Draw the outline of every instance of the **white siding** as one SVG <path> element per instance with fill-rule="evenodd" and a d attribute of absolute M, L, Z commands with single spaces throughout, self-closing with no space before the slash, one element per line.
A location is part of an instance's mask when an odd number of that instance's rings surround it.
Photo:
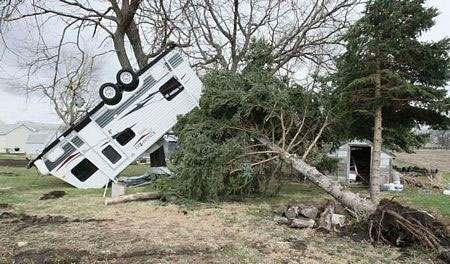
<path fill-rule="evenodd" d="M 11 152 L 24 153 L 25 151 L 26 142 L 28 138 L 32 131 L 23 125 L 9 132 L 5 137 L 5 148 L 10 150 Z M 19 148 L 19 151 L 15 151 L 16 148 Z"/>

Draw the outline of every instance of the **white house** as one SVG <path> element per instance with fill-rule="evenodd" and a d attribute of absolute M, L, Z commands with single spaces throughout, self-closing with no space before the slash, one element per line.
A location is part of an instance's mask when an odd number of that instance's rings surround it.
<path fill-rule="evenodd" d="M 29 135 L 26 142 L 25 151 L 27 157 L 31 159 L 35 157 L 41 153 L 43 149 L 47 146 L 49 142 L 55 140 L 58 135 L 58 131 L 48 130 L 44 130 L 46 131 L 41 131 L 33 132 Z"/>
<path fill-rule="evenodd" d="M 32 133 L 40 131 L 57 131 L 60 125 L 56 124 L 44 124 L 32 122 L 18 122 L 14 124 L 6 124 L 0 121 L 0 153 L 25 153 L 26 145 L 28 138 Z"/>

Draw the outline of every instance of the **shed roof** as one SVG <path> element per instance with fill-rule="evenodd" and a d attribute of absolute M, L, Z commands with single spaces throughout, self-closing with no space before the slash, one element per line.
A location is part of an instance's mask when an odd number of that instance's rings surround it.
<path fill-rule="evenodd" d="M 353 140 L 346 143 L 340 146 L 347 145 L 368 145 L 372 147 L 373 147 L 373 142 L 369 140 L 365 139 L 361 140 Z M 383 148 L 382 147 L 382 152 L 394 158 L 396 157 L 396 155 L 389 151 Z"/>

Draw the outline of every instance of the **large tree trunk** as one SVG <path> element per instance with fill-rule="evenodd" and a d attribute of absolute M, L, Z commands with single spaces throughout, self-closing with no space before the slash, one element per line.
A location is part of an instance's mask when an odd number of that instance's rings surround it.
<path fill-rule="evenodd" d="M 296 156 L 290 154 L 281 148 L 264 138 L 259 138 L 260 142 L 264 144 L 272 150 L 277 151 L 282 159 L 291 164 L 293 168 L 302 174 L 308 179 L 318 186 L 323 189 L 346 207 L 354 212 L 361 219 L 367 218 L 370 215 L 376 210 L 376 206 L 369 201 L 360 197 L 356 194 L 343 188 L 339 183 L 332 181 L 327 177 L 321 173 L 314 167 L 311 166 Z"/>
<path fill-rule="evenodd" d="M 382 135 L 382 107 L 380 106 L 375 110 L 374 123 L 373 145 L 372 152 L 372 157 L 370 179 L 370 193 L 371 199 L 374 204 L 378 204 L 380 197 L 380 163 L 381 157 Z M 381 73 L 378 64 L 378 67 L 375 82 L 375 99 L 379 99 L 381 96 Z"/>

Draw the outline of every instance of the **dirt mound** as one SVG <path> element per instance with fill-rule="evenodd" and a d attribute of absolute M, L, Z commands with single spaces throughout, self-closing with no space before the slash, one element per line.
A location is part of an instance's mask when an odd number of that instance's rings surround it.
<path fill-rule="evenodd" d="M 39 199 L 41 200 L 56 199 L 64 196 L 67 193 L 64 191 L 50 191 L 52 192 L 44 193 Z"/>
<path fill-rule="evenodd" d="M 5 159 L 0 159 L 0 166 L 20 167 L 26 167 L 28 165 L 28 161 L 27 160 L 23 160 Z"/>
<path fill-rule="evenodd" d="M 95 222 L 110 221 L 105 219 L 78 219 L 76 218 L 74 219 L 63 216 L 58 216 L 46 215 L 42 216 L 22 214 L 18 214 L 11 212 L 4 212 L 0 214 L 0 224 L 9 224 L 18 223 L 25 224 L 25 228 L 27 226 L 38 224 L 53 224 L 73 222 Z"/>

